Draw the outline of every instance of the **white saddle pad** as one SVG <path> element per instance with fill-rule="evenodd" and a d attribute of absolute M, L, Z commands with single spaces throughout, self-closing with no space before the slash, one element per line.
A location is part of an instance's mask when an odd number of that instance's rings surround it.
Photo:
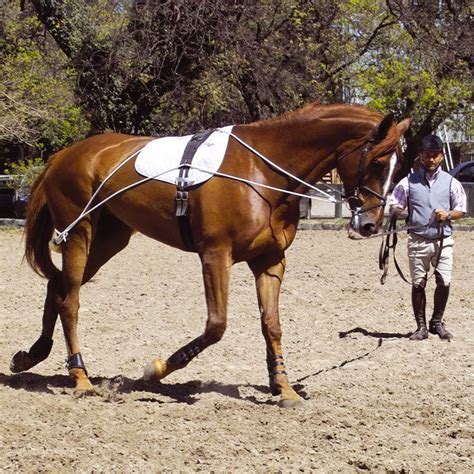
<path fill-rule="evenodd" d="M 186 146 L 193 135 L 189 135 L 181 137 L 166 137 L 157 139 L 150 142 L 140 151 L 135 161 L 135 170 L 143 176 L 174 184 L 179 175 L 179 166 Z M 191 164 L 201 169 L 190 169 L 188 174 L 187 185 L 195 185 L 210 179 L 220 166 L 223 160 L 232 126 L 228 126 L 216 130 L 198 147 Z"/>

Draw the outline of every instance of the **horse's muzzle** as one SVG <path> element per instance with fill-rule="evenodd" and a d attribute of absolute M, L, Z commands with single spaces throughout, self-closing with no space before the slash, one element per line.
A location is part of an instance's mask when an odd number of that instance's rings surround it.
<path fill-rule="evenodd" d="M 378 233 L 381 224 L 383 220 L 383 215 L 381 219 L 379 213 L 380 212 L 360 212 L 360 210 L 356 208 L 352 213 L 352 217 L 350 223 L 350 228 L 361 236 L 365 238 Z"/>

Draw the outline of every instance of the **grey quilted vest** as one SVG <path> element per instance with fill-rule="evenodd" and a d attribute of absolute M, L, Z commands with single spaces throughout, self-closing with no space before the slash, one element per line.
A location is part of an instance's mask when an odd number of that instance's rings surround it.
<path fill-rule="evenodd" d="M 408 176 L 409 188 L 408 204 L 409 214 L 409 226 L 425 226 L 418 230 L 410 231 L 415 234 L 431 240 L 446 237 L 452 234 L 452 228 L 449 223 L 441 224 L 433 218 L 433 211 L 438 208 L 441 208 L 449 211 L 451 206 L 450 201 L 450 192 L 452 176 L 441 170 L 436 180 L 429 185 L 425 177 L 425 169 L 420 169 Z"/>

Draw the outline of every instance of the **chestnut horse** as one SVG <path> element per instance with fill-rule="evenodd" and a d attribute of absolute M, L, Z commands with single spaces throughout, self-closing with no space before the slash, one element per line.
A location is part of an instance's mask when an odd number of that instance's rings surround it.
<path fill-rule="evenodd" d="M 48 280 L 41 335 L 28 351 L 16 352 L 11 363 L 12 372 L 25 371 L 47 358 L 50 352 L 56 319 L 60 315 L 67 348 L 67 367 L 75 385 L 74 394 L 95 393 L 83 361 L 77 333 L 80 286 L 91 279 L 109 259 L 126 247 L 132 235 L 137 232 L 182 250 L 190 250 L 187 240 L 192 240 L 193 249 L 201 259 L 208 315 L 204 333 L 179 349 L 165 361 L 157 359 L 146 365 L 144 377 L 151 384 L 184 367 L 198 354 L 221 339 L 226 328 L 230 270 L 233 263 L 246 261 L 255 277 L 262 331 L 266 344 L 271 394 L 280 396 L 280 406 L 294 406 L 301 400 L 288 381 L 281 344 L 282 332 L 279 319 L 279 293 L 285 269 L 285 251 L 294 240 L 299 218 L 299 193 L 307 192 L 304 182 L 313 184 L 332 169 L 337 169 L 353 212 L 353 226 L 363 237 L 377 233 L 382 223 L 385 198 L 400 152 L 400 138 L 409 126 L 409 118 L 396 125 L 391 114 L 386 117 L 360 106 L 312 104 L 296 111 L 268 120 L 233 127 L 218 175 L 188 191 L 188 239 L 184 239 L 176 215 L 176 186 L 153 179 L 134 188 L 129 185 L 141 179 L 130 160 L 104 181 L 113 169 L 154 138 L 108 133 L 91 137 L 60 151 L 51 157 L 32 189 L 25 226 L 26 258 L 34 270 Z M 129 187 L 79 220 L 59 246 L 62 257 L 62 270 L 57 269 L 52 260 L 49 245 L 55 229 L 63 230 L 77 218 L 100 186 L 95 202 L 102 201 L 119 190 Z M 242 178 L 248 182 L 231 179 L 229 175 Z M 272 165 L 262 159 L 262 155 L 272 161 Z M 256 186 L 250 181 L 260 183 L 267 187 Z"/>

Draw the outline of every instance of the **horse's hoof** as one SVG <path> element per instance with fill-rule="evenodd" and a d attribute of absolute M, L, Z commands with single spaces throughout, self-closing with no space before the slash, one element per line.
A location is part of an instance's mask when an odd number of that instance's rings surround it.
<path fill-rule="evenodd" d="M 88 378 L 81 378 L 83 379 L 76 380 L 76 385 L 73 391 L 73 393 L 74 397 L 79 398 L 90 396 L 98 395 L 94 387 L 91 383 Z"/>
<path fill-rule="evenodd" d="M 144 370 L 143 380 L 148 383 L 151 383 L 159 381 L 167 375 L 168 365 L 167 367 L 167 362 L 160 359 L 156 359 L 151 362 L 147 364 Z"/>
<path fill-rule="evenodd" d="M 24 351 L 20 351 L 13 355 L 10 365 L 10 372 L 17 373 L 25 371 L 29 369 L 35 365 L 35 363 L 31 361 L 31 359 L 28 353 Z"/>
<path fill-rule="evenodd" d="M 77 388 L 77 387 L 73 390 L 73 394 L 75 398 L 80 398 L 99 395 L 98 394 L 94 388 Z"/>
<path fill-rule="evenodd" d="M 299 398 L 297 399 L 283 399 L 278 402 L 278 406 L 282 408 L 297 408 L 302 406 L 303 404 L 302 400 Z"/>

